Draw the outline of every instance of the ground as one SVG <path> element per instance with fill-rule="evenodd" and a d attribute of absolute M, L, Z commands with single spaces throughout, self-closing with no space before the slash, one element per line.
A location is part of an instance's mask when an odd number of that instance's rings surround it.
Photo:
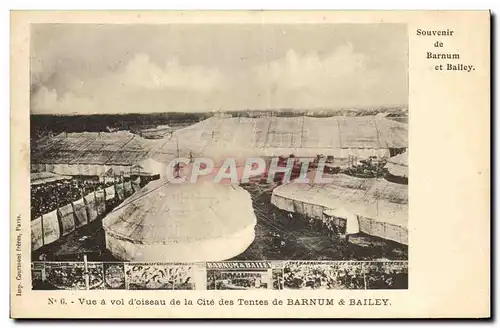
<path fill-rule="evenodd" d="M 254 210 L 257 218 L 257 225 L 255 229 L 256 236 L 254 241 L 246 251 L 231 260 L 368 260 L 378 259 L 399 260 L 408 260 L 408 250 L 407 246 L 379 238 L 361 234 L 351 237 L 349 243 L 337 236 L 329 236 L 323 231 L 312 230 L 307 225 L 307 220 L 297 215 L 291 220 L 284 211 L 280 210 L 270 203 L 273 186 L 268 184 L 251 184 L 243 186 L 252 196 Z M 89 261 L 118 261 L 105 247 L 104 231 L 100 220 L 97 220 L 63 237 L 53 244 L 45 246 L 33 253 L 33 260 L 73 261 L 82 259 L 82 254 L 86 253 Z"/>

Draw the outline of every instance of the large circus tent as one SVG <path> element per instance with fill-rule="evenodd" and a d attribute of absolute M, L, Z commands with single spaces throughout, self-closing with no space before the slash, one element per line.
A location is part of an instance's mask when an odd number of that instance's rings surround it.
<path fill-rule="evenodd" d="M 320 220 L 326 220 L 325 215 L 336 217 L 341 212 L 340 217 L 349 220 L 352 216 L 357 217 L 360 232 L 408 245 L 408 185 L 395 183 L 382 179 L 372 179 L 358 178 L 341 174 L 334 177 L 332 183 L 324 184 L 304 184 L 292 183 L 281 185 L 273 190 L 271 202 L 280 209 L 301 214 L 309 218 Z"/>
<path fill-rule="evenodd" d="M 103 227 L 105 231 L 106 247 L 119 259 L 131 261 L 193 262 L 218 261 L 229 259 L 242 253 L 253 242 L 255 235 L 254 229 L 256 221 L 249 193 L 237 185 L 227 184 L 217 184 L 207 181 L 195 183 L 173 183 L 161 178 L 151 183 L 132 196 L 103 219 Z"/>
<path fill-rule="evenodd" d="M 216 152 L 230 154 L 234 157 L 244 158 L 253 157 L 286 156 L 292 154 L 298 157 L 315 157 L 320 154 L 346 160 L 351 156 L 366 158 L 371 156 L 390 157 L 405 151 L 408 146 L 408 128 L 406 124 L 375 116 L 340 116 L 319 118 L 306 116 L 294 117 L 261 117 L 257 118 L 237 117 L 213 117 L 176 131 L 161 139 L 146 139 L 127 131 L 121 131 L 109 133 L 103 132 L 62 133 L 53 137 L 47 137 L 32 143 L 31 158 L 31 172 L 49 172 L 65 175 L 93 175 L 100 176 L 112 168 L 116 174 L 130 174 L 132 167 L 146 160 L 166 164 L 179 155 L 184 156 L 204 156 Z"/>
<path fill-rule="evenodd" d="M 178 144 L 171 142 L 167 142 L 160 146 L 157 152 L 157 156 L 162 157 L 174 151 L 176 146 L 183 150 L 188 150 L 195 154 L 204 154 L 211 149 L 235 153 L 242 157 L 263 156 L 279 156 L 293 154 L 298 157 L 314 157 L 319 154 L 341 158 L 347 158 L 351 156 L 366 158 L 370 156 L 389 157 L 406 150 L 408 146 L 408 125 L 378 116 L 337 116 L 320 118 L 316 117 L 300 116 L 298 117 L 261 117 L 257 118 L 235 117 L 213 117 L 174 132 L 173 139 L 178 140 Z"/>

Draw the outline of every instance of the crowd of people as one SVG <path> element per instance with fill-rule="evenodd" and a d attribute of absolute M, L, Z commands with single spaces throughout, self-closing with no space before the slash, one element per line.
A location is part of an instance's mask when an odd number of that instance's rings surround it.
<path fill-rule="evenodd" d="M 90 289 L 96 289 L 102 287 L 103 281 L 103 272 L 101 264 L 89 264 L 88 266 L 89 286 L 86 286 L 85 275 L 85 269 L 83 263 L 66 263 L 62 264 L 54 263 L 53 266 L 47 266 L 45 269 L 48 282 L 56 289 L 86 289 L 87 287 Z"/>
<path fill-rule="evenodd" d="M 101 183 L 97 177 L 93 179 L 74 178 L 36 185 L 31 185 L 31 212 L 32 220 L 40 216 L 40 215 L 48 213 L 60 207 L 68 204 L 79 199 L 93 191 L 113 185 L 113 181 L 102 182 Z"/>
<path fill-rule="evenodd" d="M 358 164 L 351 165 L 347 168 L 341 171 L 342 173 L 356 177 L 363 178 L 376 178 L 385 177 L 388 172 L 385 166 L 387 162 L 385 159 L 378 159 L 374 156 L 372 156 L 365 160 L 360 160 Z"/>
<path fill-rule="evenodd" d="M 382 159 L 375 156 L 372 156 L 366 159 L 359 160 L 352 156 L 347 163 L 332 156 L 326 156 L 322 154 L 318 154 L 309 164 L 308 171 L 317 169 L 320 162 L 324 162 L 323 173 L 332 174 L 337 174 L 341 173 L 362 178 L 374 178 L 385 177 L 388 172 L 385 167 L 387 160 L 383 158 Z M 278 160 L 278 166 L 286 168 L 288 160 L 294 160 L 293 168 L 292 169 L 290 179 L 293 180 L 299 177 L 301 173 L 302 164 L 301 159 L 292 154 L 287 157 L 285 156 L 280 156 Z M 285 174 L 282 172 L 275 174 L 274 182 L 281 184 Z"/>
<path fill-rule="evenodd" d="M 334 219 L 323 216 L 322 219 L 308 218 L 307 221 L 307 225 L 309 229 L 315 231 L 319 232 L 323 235 L 327 236 L 332 237 L 345 233 L 345 227 L 346 225 L 345 220 L 338 220 L 338 224 Z"/>
<path fill-rule="evenodd" d="M 207 274 L 207 289 L 212 290 L 242 289 L 267 289 L 268 285 L 266 277 L 266 273 L 262 272 L 231 272 L 209 271 Z"/>
<path fill-rule="evenodd" d="M 392 262 L 340 262 L 332 264 L 325 264 L 289 263 L 284 269 L 284 287 L 292 289 L 406 289 L 408 285 L 408 271 L 407 262 Z"/>
<path fill-rule="evenodd" d="M 344 174 L 361 178 L 380 178 L 389 176 L 388 171 L 385 167 L 387 160 L 386 158 L 380 158 L 376 156 L 370 156 L 369 158 L 360 160 L 356 157 L 350 157 L 349 159 L 339 158 L 318 154 L 308 165 L 307 172 L 314 171 L 315 175 L 320 162 L 324 163 L 323 174 Z M 292 159 L 293 163 L 290 174 L 289 179 L 294 180 L 298 178 L 303 174 L 302 169 L 303 164 L 301 158 L 292 154 L 288 156 L 279 156 L 277 163 L 277 167 L 287 167 L 288 161 Z M 266 183 L 268 178 L 268 172 L 266 171 L 260 175 L 251 177 L 250 180 L 253 183 Z M 283 184 L 286 174 L 283 172 L 275 172 L 273 182 L 279 185 Z"/>
<path fill-rule="evenodd" d="M 284 268 L 284 287 L 292 289 L 364 289 L 365 285 L 361 262 L 343 262 L 332 264 L 309 264 L 291 263 Z"/>
<path fill-rule="evenodd" d="M 33 220 L 43 214 L 46 214 L 70 203 L 76 201 L 86 195 L 97 190 L 104 189 L 117 183 L 128 182 L 133 178 L 120 176 L 109 179 L 103 180 L 97 177 L 77 177 L 46 183 L 31 186 L 31 219 Z M 146 183 L 150 181 L 141 181 L 141 187 Z"/>
<path fill-rule="evenodd" d="M 370 262 L 365 265 L 365 272 L 367 284 L 367 289 L 408 289 L 408 269 L 407 262 Z"/>
<path fill-rule="evenodd" d="M 221 277 L 222 289 L 235 287 L 248 288 L 267 288 L 267 282 L 263 280 L 265 280 L 264 273 L 260 272 L 222 272 Z"/>

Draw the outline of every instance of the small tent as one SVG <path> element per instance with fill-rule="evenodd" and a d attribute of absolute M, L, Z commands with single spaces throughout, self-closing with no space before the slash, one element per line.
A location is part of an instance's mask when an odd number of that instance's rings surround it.
<path fill-rule="evenodd" d="M 149 176 L 153 176 L 158 175 L 161 177 L 165 177 L 167 170 L 167 165 L 151 158 L 147 158 L 136 165 L 132 168 L 132 174 L 134 175 Z"/>
<path fill-rule="evenodd" d="M 404 178 L 408 178 L 408 153 L 407 151 L 390 158 L 389 158 L 387 162 L 386 167 L 391 175 L 398 177 Z"/>
<path fill-rule="evenodd" d="M 324 215 L 330 218 L 337 218 L 342 219 L 346 221 L 346 226 L 345 233 L 346 235 L 359 233 L 359 224 L 358 219 L 356 215 L 348 211 L 344 208 L 343 207 L 339 207 L 339 208 L 332 209 L 328 209 L 324 211 Z"/>
<path fill-rule="evenodd" d="M 31 185 L 36 185 L 53 182 L 63 180 L 69 180 L 73 178 L 71 176 L 59 175 L 54 173 L 48 172 L 40 172 L 38 173 L 31 173 Z"/>

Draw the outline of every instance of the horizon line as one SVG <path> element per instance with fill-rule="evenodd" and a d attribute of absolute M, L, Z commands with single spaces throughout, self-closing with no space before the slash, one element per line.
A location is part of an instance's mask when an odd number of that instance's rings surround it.
<path fill-rule="evenodd" d="M 298 109 L 288 108 L 262 109 L 233 109 L 197 111 L 187 111 L 143 112 L 118 112 L 104 113 L 100 112 L 90 113 L 80 113 L 76 112 L 68 113 L 38 113 L 30 111 L 30 115 L 43 115 L 66 116 L 77 116 L 82 115 L 86 116 L 95 115 L 132 115 L 171 114 L 211 114 L 218 113 L 241 112 L 291 112 L 295 111 L 300 112 L 306 112 L 313 111 L 311 112 L 328 111 L 334 112 L 341 111 L 367 111 L 386 110 L 397 109 L 401 110 L 404 109 L 408 110 L 409 105 L 405 104 L 406 105 L 386 105 L 374 107 L 348 107 L 332 109 L 320 108 L 308 109 L 296 108 Z"/>

